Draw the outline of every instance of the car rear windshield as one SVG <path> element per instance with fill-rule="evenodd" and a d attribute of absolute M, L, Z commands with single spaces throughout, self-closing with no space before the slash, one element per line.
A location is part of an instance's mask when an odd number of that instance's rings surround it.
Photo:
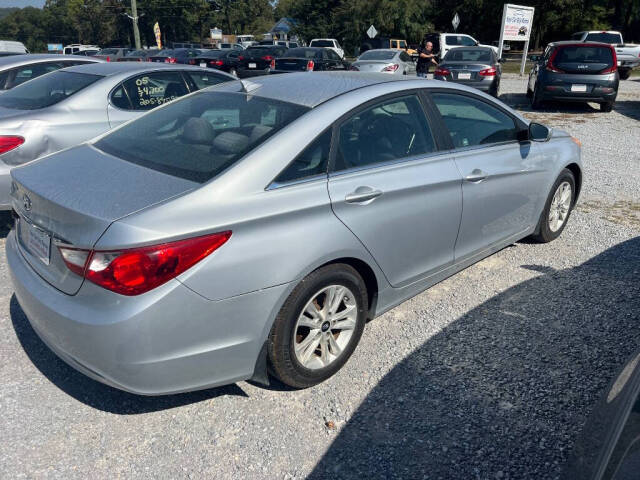
<path fill-rule="evenodd" d="M 215 50 L 209 50 L 204 52 L 199 56 L 209 58 L 216 58 L 224 56 L 228 54 L 229 53 L 225 51 Z"/>
<path fill-rule="evenodd" d="M 174 54 L 175 52 L 175 50 L 171 49 L 164 49 L 154 55 L 161 56 L 170 56 Z"/>
<path fill-rule="evenodd" d="M 487 63 L 491 62 L 491 52 L 488 50 L 456 48 L 451 50 L 445 55 L 444 60 L 449 61 L 478 62 Z"/>
<path fill-rule="evenodd" d="M 119 50 L 120 49 L 114 48 L 110 48 L 106 49 L 103 49 L 99 51 L 100 55 L 118 54 Z"/>
<path fill-rule="evenodd" d="M 310 109 L 303 106 L 236 92 L 202 92 L 153 111 L 100 139 L 94 146 L 107 153 L 144 167 L 178 177 L 202 183 L 216 176 Z"/>
<path fill-rule="evenodd" d="M 603 42 L 601 43 L 617 44 L 622 43 L 622 36 L 618 33 L 613 33 L 601 32 L 599 33 L 589 33 L 586 37 L 585 41 Z"/>
<path fill-rule="evenodd" d="M 289 57 L 301 58 L 312 59 L 316 57 L 318 51 L 313 49 L 305 48 L 293 48 L 295 49 L 290 49 L 286 52 L 286 56 Z"/>
<path fill-rule="evenodd" d="M 58 103 L 70 97 L 79 91 L 104 77 L 97 75 L 93 75 L 82 73 L 56 71 L 51 73 L 41 76 L 14 88 L 0 95 L 0 107 L 24 110 L 34 110 L 48 107 Z"/>
<path fill-rule="evenodd" d="M 358 60 L 391 60 L 395 56 L 397 52 L 384 50 L 369 50 L 361 55 Z"/>
<path fill-rule="evenodd" d="M 560 48 L 553 62 L 558 64 L 563 63 L 593 63 L 613 65 L 613 60 L 612 49 L 607 47 L 589 46 L 568 46 Z"/>
<path fill-rule="evenodd" d="M 319 47 L 334 47 L 334 45 L 333 41 L 327 40 L 315 40 L 311 42 L 310 46 Z"/>

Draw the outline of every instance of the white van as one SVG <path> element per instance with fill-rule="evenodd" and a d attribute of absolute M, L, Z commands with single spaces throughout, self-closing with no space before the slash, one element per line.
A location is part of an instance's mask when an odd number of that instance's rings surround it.
<path fill-rule="evenodd" d="M 7 54 L 28 54 L 29 52 L 23 43 L 16 41 L 0 40 L 0 55 Z"/>
<path fill-rule="evenodd" d="M 100 50 L 100 46 L 92 45 L 72 44 L 64 47 L 63 52 L 64 55 L 68 55 L 75 54 L 89 50 L 96 50 L 96 51 Z"/>

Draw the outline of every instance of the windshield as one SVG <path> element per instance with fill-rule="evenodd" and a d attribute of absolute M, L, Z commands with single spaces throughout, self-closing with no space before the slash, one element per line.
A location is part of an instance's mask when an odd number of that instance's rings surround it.
<path fill-rule="evenodd" d="M 216 176 L 284 127 L 308 111 L 307 107 L 241 93 L 223 92 L 202 92 L 153 111 L 115 131 L 98 141 L 95 146 L 105 152 L 141 166 L 178 177 L 202 183 Z"/>
<path fill-rule="evenodd" d="M 301 58 L 312 59 L 316 57 L 317 51 L 312 49 L 304 48 L 295 48 L 287 51 L 285 56 L 290 57 Z"/>
<path fill-rule="evenodd" d="M 156 55 L 161 56 L 170 56 L 174 54 L 175 52 L 175 50 L 171 49 L 164 49 L 157 53 L 156 54 Z"/>
<path fill-rule="evenodd" d="M 447 61 L 478 62 L 487 63 L 491 63 L 491 55 L 490 51 L 482 49 L 472 49 L 456 48 L 451 50 L 445 55 L 444 60 Z"/>
<path fill-rule="evenodd" d="M 621 34 L 617 33 L 612 33 L 603 32 L 599 33 L 589 33 L 586 38 L 587 41 L 602 42 L 602 43 L 617 44 L 622 43 L 622 38 Z"/>
<path fill-rule="evenodd" d="M 97 75 L 59 71 L 56 71 L 51 73 L 41 76 L 14 88 L 0 95 L 0 106 L 2 107 L 23 110 L 34 110 L 48 107 L 58 103 L 70 97 L 79 91 L 104 77 Z"/>
<path fill-rule="evenodd" d="M 361 55 L 358 60 L 390 60 L 398 53 L 394 51 L 382 50 L 369 50 Z"/>
<path fill-rule="evenodd" d="M 560 48 L 554 60 L 554 63 L 582 63 L 586 64 L 591 63 L 613 65 L 612 49 L 608 47 L 574 46 L 569 47 L 564 47 Z"/>
<path fill-rule="evenodd" d="M 118 54 L 119 50 L 120 49 L 113 48 L 109 48 L 107 49 L 103 49 L 99 51 L 100 55 Z"/>
<path fill-rule="evenodd" d="M 310 43 L 310 46 L 319 47 L 334 47 L 334 45 L 333 41 L 329 40 L 315 40 Z"/>

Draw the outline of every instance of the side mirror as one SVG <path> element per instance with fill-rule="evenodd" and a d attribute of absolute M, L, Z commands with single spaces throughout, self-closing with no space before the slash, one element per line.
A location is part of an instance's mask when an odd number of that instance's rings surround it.
<path fill-rule="evenodd" d="M 538 62 L 541 58 L 541 56 L 539 55 L 530 55 L 529 57 L 530 61 L 534 62 Z"/>
<path fill-rule="evenodd" d="M 543 124 L 532 122 L 529 125 L 528 134 L 529 140 L 539 142 L 545 142 L 549 140 L 551 136 L 551 129 Z"/>

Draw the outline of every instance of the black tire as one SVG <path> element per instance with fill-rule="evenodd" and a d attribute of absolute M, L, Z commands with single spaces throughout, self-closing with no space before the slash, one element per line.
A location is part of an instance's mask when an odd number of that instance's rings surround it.
<path fill-rule="evenodd" d="M 631 69 L 619 69 L 619 76 L 621 80 L 626 80 L 630 77 L 631 73 Z"/>
<path fill-rule="evenodd" d="M 613 102 L 602 102 L 604 103 L 600 103 L 600 110 L 603 112 L 611 112 L 613 109 Z"/>
<path fill-rule="evenodd" d="M 318 269 L 310 274 L 301 281 L 288 297 L 274 322 L 268 338 L 268 353 L 270 372 L 285 384 L 295 388 L 307 388 L 322 382 L 336 373 L 347 361 L 355 349 L 361 337 L 366 322 L 368 301 L 366 286 L 362 278 L 354 268 L 345 264 L 332 264 Z M 357 317 L 356 324 L 349 342 L 335 360 L 324 368 L 310 369 L 303 366 L 297 359 L 294 349 L 294 330 L 298 317 L 307 304 L 320 289 L 332 285 L 344 285 L 354 294 L 357 307 Z"/>
<path fill-rule="evenodd" d="M 497 84 L 491 88 L 489 92 L 489 94 L 495 98 L 498 98 L 499 86 L 499 84 Z"/>
<path fill-rule="evenodd" d="M 533 96 L 533 92 L 527 85 L 527 88 L 526 97 L 531 100 Z"/>
<path fill-rule="evenodd" d="M 576 195 L 576 187 L 575 178 L 572 172 L 565 168 L 560 174 L 554 183 L 549 194 L 534 234 L 530 237 L 535 241 L 542 243 L 547 243 L 552 241 L 559 237 L 566 226 L 568 222 L 575 203 Z M 571 200 L 570 207 L 561 227 L 555 232 L 550 229 L 548 220 L 552 201 L 556 191 L 561 184 L 566 181 L 571 187 Z"/>

